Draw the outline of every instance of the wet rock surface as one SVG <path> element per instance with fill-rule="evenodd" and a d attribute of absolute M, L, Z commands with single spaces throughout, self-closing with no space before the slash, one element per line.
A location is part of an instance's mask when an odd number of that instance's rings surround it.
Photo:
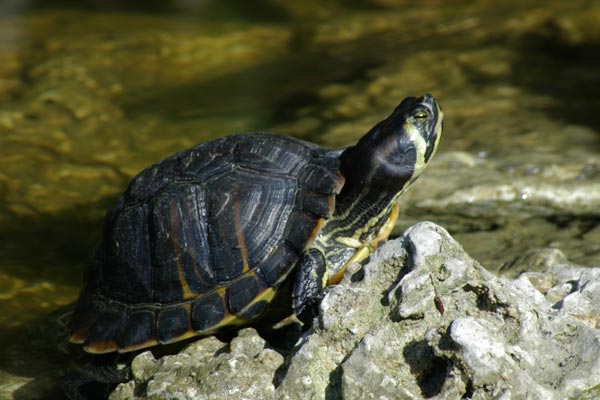
<path fill-rule="evenodd" d="M 532 398 L 557 399 L 596 398 L 600 382 L 600 315 L 595 306 L 600 298 L 600 269 L 575 267 L 566 263 L 558 263 L 542 272 L 528 272 L 512 280 L 496 277 L 482 268 L 442 227 L 424 221 L 408 229 L 401 238 L 385 243 L 362 268 L 356 264 L 340 284 L 330 289 L 322 302 L 314 327 L 306 333 L 285 358 L 274 350 L 251 329 L 242 330 L 229 345 L 212 338 L 206 338 L 192 344 L 179 354 L 155 360 L 148 351 L 133 360 L 133 380 L 117 387 L 110 399 L 141 398 L 224 398 L 307 399 L 432 398 L 437 399 L 469 397 L 475 399 L 502 398 L 509 399 Z"/>

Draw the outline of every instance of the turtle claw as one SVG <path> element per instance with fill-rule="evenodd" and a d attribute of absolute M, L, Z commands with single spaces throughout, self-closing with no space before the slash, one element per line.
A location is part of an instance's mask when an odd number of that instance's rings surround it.
<path fill-rule="evenodd" d="M 302 322 L 302 326 L 304 331 L 308 330 L 313 324 L 314 320 L 319 314 L 319 305 L 323 297 L 324 296 L 316 296 L 318 297 L 313 297 L 304 302 L 302 305 L 300 305 L 296 311 L 296 315 L 298 319 Z"/>

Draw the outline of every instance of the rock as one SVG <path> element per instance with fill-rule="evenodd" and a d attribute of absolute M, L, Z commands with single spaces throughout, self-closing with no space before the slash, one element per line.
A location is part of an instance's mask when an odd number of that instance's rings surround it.
<path fill-rule="evenodd" d="M 474 261 L 444 229 L 430 222 L 423 222 L 410 227 L 401 238 L 385 243 L 364 267 L 352 265 L 342 282 L 328 291 L 320 306 L 320 315 L 286 358 L 269 347 L 253 329 L 245 329 L 228 345 L 210 337 L 191 344 L 179 354 L 155 360 L 148 351 L 136 357 L 132 366 L 134 379 L 118 387 L 110 399 L 137 398 L 192 398 L 343 399 L 498 398 L 508 399 L 537 398 L 551 399 L 590 398 L 600 395 L 600 332 L 597 328 L 600 315 L 596 306 L 600 300 L 600 268 L 578 268 L 568 264 L 553 265 L 546 272 L 526 272 L 514 281 L 494 276 Z"/>
<path fill-rule="evenodd" d="M 485 216 L 498 221 L 505 219 L 508 211 L 518 216 L 569 214 L 568 215 L 593 215 L 600 204 L 600 176 L 592 172 L 597 168 L 594 154 L 590 153 L 580 159 L 572 160 L 568 156 L 516 154 L 505 158 L 499 162 L 485 157 L 469 159 L 469 155 L 461 152 L 451 152 L 446 154 L 437 161 L 456 170 L 456 174 L 446 178 L 455 181 L 442 183 L 429 190 L 430 194 L 420 207 L 436 210 L 456 209 L 460 213 L 475 217 Z M 440 178 L 442 171 L 438 170 L 431 179 Z M 465 211 L 464 207 L 469 204 L 473 205 Z M 564 134 L 572 134 L 565 129 Z M 421 187 L 419 191 L 426 190 Z M 501 203 L 504 207 L 498 207 Z"/>
<path fill-rule="evenodd" d="M 534 249 L 559 249 L 573 262 L 583 265 L 597 265 L 600 254 L 595 223 L 591 222 L 600 206 L 600 175 L 595 172 L 597 167 L 597 156 L 591 153 L 575 157 L 569 155 L 525 154 L 514 154 L 498 159 L 482 154 L 478 156 L 463 152 L 447 152 L 439 155 L 427 171 L 428 185 L 416 185 L 408 194 L 419 201 L 406 201 L 406 215 L 401 222 L 401 226 L 408 226 L 424 219 L 433 220 L 447 228 L 468 251 L 471 256 L 483 263 L 488 270 L 501 272 L 505 276 L 513 278 L 523 271 L 517 265 L 514 271 L 507 270 L 510 265 L 536 260 L 515 260 Z M 565 135 L 577 134 L 577 129 L 563 131 Z"/>
<path fill-rule="evenodd" d="M 553 266 L 559 264 L 568 264 L 567 257 L 558 249 L 546 248 L 542 249 L 532 250 L 527 252 L 522 255 L 518 256 L 512 261 L 507 263 L 500 267 L 499 271 L 504 277 L 511 278 L 515 278 L 524 272 L 544 271 Z M 538 286 L 534 284 L 538 290 L 542 291 Z"/>
<path fill-rule="evenodd" d="M 132 374 L 135 378 L 127 383 L 119 385 L 109 398 L 113 400 L 139 398 L 158 399 L 260 399 L 273 397 L 274 388 L 274 375 L 283 362 L 283 356 L 269 348 L 265 348 L 265 341 L 257 335 L 254 329 L 248 328 L 240 331 L 237 337 L 228 345 L 213 337 L 208 337 L 193 343 L 177 355 L 163 357 L 157 361 L 149 351 L 140 354 L 132 361 Z"/>

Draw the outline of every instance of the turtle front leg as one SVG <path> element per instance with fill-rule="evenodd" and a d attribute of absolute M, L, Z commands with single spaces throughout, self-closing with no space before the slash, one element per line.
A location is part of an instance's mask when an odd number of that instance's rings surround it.
<path fill-rule="evenodd" d="M 318 314 L 318 306 L 324 296 L 326 287 L 340 282 L 348 266 L 353 263 L 365 260 L 378 246 L 381 242 L 387 240 L 394 227 L 399 215 L 399 205 L 395 202 L 386 215 L 382 218 L 383 222 L 372 227 L 374 231 L 370 239 L 363 242 L 353 237 L 336 237 L 334 246 L 321 243 L 305 252 L 298 265 L 293 295 L 293 304 L 297 318 L 306 326 L 310 326 L 314 317 Z M 326 261 L 323 251 L 329 259 Z"/>
<path fill-rule="evenodd" d="M 318 306 L 324 295 L 324 290 L 327 285 L 328 279 L 325 259 L 322 252 L 313 248 L 305 252 L 302 257 L 297 268 L 297 274 L 293 292 L 293 302 L 294 310 L 298 319 L 306 326 L 310 326 L 314 317 L 318 314 Z"/>

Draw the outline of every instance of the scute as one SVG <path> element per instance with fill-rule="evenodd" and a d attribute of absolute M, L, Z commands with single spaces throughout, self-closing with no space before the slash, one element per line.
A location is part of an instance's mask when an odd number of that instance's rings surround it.
<path fill-rule="evenodd" d="M 159 342 L 164 344 L 169 343 L 182 336 L 189 330 L 191 330 L 190 321 L 189 308 L 190 308 L 189 304 L 184 304 L 178 306 L 167 308 L 159 312 L 157 324 L 157 338 Z"/>
<path fill-rule="evenodd" d="M 328 195 L 339 193 L 344 181 L 342 175 L 329 173 L 329 169 L 327 167 L 318 165 L 309 165 L 301 171 L 299 178 L 300 188 L 309 192 L 313 192 Z"/>
<path fill-rule="evenodd" d="M 249 269 L 262 263 L 267 255 L 278 245 L 278 240 L 282 237 L 289 215 L 293 209 L 296 188 L 293 179 L 287 176 L 276 176 L 241 170 L 237 170 L 227 175 L 211 180 L 207 188 L 208 196 L 206 210 L 210 230 L 208 246 L 210 250 L 210 259 L 211 269 L 217 281 L 227 281 Z"/>
<path fill-rule="evenodd" d="M 193 297 L 197 293 L 203 293 L 215 284 L 214 276 L 208 268 L 209 262 L 209 254 L 206 250 L 208 233 L 207 222 L 203 217 L 202 211 L 205 203 L 203 189 L 200 185 L 192 183 L 174 182 L 164 190 L 150 202 L 150 211 L 149 216 L 152 265 L 152 302 L 161 303 L 170 303 Z"/>
<path fill-rule="evenodd" d="M 269 284 L 274 287 L 277 287 L 285 277 L 285 273 L 289 265 L 295 264 L 300 259 L 300 254 L 289 244 L 287 240 L 282 240 L 275 250 L 266 259 L 261 268 L 261 270 Z"/>
<path fill-rule="evenodd" d="M 128 202 L 141 202 L 153 196 L 171 182 L 174 177 L 178 175 L 180 170 L 178 161 L 176 156 L 171 156 L 158 163 L 151 166 L 142 171 L 130 184 L 124 196 Z"/>
<path fill-rule="evenodd" d="M 96 253 L 97 264 L 93 264 L 90 272 L 96 273 L 101 276 L 90 277 L 90 279 L 111 282 L 114 299 L 126 301 L 130 300 L 132 292 L 137 296 L 150 297 L 152 292 L 151 269 L 151 251 L 150 247 L 147 211 L 143 205 L 135 205 L 130 207 L 126 207 L 115 216 L 111 228 L 112 234 L 109 240 L 106 240 Z"/>
<path fill-rule="evenodd" d="M 228 287 L 227 296 L 229 309 L 232 314 L 241 315 L 245 308 L 251 305 L 256 298 L 262 293 L 266 291 L 270 286 L 262 274 L 260 268 L 256 268 L 256 269 L 245 274 L 239 278 Z"/>
<path fill-rule="evenodd" d="M 294 211 L 289 215 L 289 220 L 286 226 L 286 230 L 285 235 L 287 244 L 292 246 L 296 251 L 300 255 L 307 245 L 306 231 L 310 232 L 318 223 L 319 218 L 311 214 L 305 213 L 299 209 Z"/>
<path fill-rule="evenodd" d="M 89 352 L 130 351 L 161 343 L 169 343 L 196 334 L 207 334 L 231 324 L 243 324 L 261 314 L 314 236 L 323 220 L 333 214 L 335 194 L 339 193 L 343 183 L 336 154 L 312 144 L 288 137 L 258 133 L 233 136 L 206 143 L 176 154 L 141 172 L 107 215 L 100 245 L 86 272 L 85 284 L 70 324 L 72 341 L 83 344 Z"/>
<path fill-rule="evenodd" d="M 103 312 L 95 322 L 91 331 L 83 343 L 84 347 L 94 347 L 95 352 L 102 353 L 111 352 L 117 349 L 116 341 L 124 323 L 125 315 L 121 315 L 109 312 Z"/>
<path fill-rule="evenodd" d="M 208 330 L 213 326 L 217 324 L 225 317 L 226 313 L 223 297 L 217 293 L 211 293 L 210 295 L 203 296 L 192 304 L 192 312 L 191 316 L 192 322 L 192 329 L 199 332 Z"/>
<path fill-rule="evenodd" d="M 150 341 L 154 338 L 155 316 L 153 311 L 143 309 L 130 313 L 122 331 L 120 334 L 116 344 L 119 349 L 134 349 L 146 347 Z"/>

